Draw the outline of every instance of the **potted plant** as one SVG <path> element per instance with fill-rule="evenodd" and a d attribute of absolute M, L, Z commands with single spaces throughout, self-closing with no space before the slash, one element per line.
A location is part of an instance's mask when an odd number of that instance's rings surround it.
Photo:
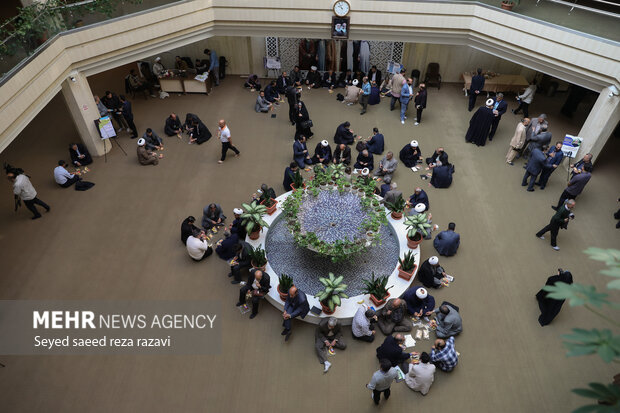
<path fill-rule="evenodd" d="M 427 229 L 432 226 L 427 221 L 427 213 L 421 213 L 413 216 L 409 216 L 405 219 L 404 224 L 407 229 L 407 243 L 408 247 L 415 250 L 422 241 L 424 236 L 428 235 Z"/>
<path fill-rule="evenodd" d="M 261 218 L 267 213 L 267 207 L 259 204 L 254 200 L 250 205 L 243 203 L 242 206 L 245 212 L 241 215 L 242 223 L 251 240 L 259 239 L 261 228 L 270 226 Z"/>
<path fill-rule="evenodd" d="M 299 169 L 297 169 L 293 177 L 293 183 L 291 183 L 291 187 L 293 191 L 305 187 L 304 180 L 301 174 Z"/>
<path fill-rule="evenodd" d="M 251 264 L 253 268 L 258 269 L 265 272 L 267 261 L 266 254 L 264 249 L 259 246 L 253 249 L 252 247 L 248 252 L 249 257 L 250 256 L 251 260 Z"/>
<path fill-rule="evenodd" d="M 319 277 L 319 281 L 324 285 L 325 289 L 316 294 L 315 296 L 320 302 L 324 313 L 328 315 L 333 314 L 336 307 L 341 305 L 341 298 L 350 298 L 343 292 L 348 286 L 342 282 L 343 276 L 335 277 L 333 273 L 330 272 L 328 278 L 323 277 Z"/>
<path fill-rule="evenodd" d="M 408 251 L 408 252 L 404 254 L 403 259 L 399 258 L 399 265 L 398 269 L 399 273 L 398 275 L 399 277 L 408 281 L 412 278 L 416 270 L 415 257 L 414 253 L 412 251 Z"/>
<path fill-rule="evenodd" d="M 506 10 L 511 11 L 516 3 L 516 4 L 520 4 L 520 0 L 502 0 L 501 4 L 501 8 Z"/>
<path fill-rule="evenodd" d="M 277 287 L 277 291 L 282 301 L 286 301 L 289 295 L 288 293 L 289 289 L 293 286 L 293 281 L 292 277 L 289 276 L 283 273 L 282 273 L 279 278 L 279 283 Z"/>
<path fill-rule="evenodd" d="M 276 210 L 277 205 L 278 201 L 272 198 L 265 192 L 260 197 L 261 201 L 260 204 L 265 206 L 267 209 L 267 214 L 272 215 Z"/>
<path fill-rule="evenodd" d="M 393 202 L 385 202 L 385 206 L 391 211 L 391 217 L 396 220 L 398 220 L 402 218 L 404 210 L 406 206 L 406 202 L 400 194 Z"/>
<path fill-rule="evenodd" d="M 365 286 L 363 292 L 370 295 L 371 301 L 377 306 L 381 306 L 386 302 L 390 295 L 391 294 L 387 291 L 394 286 L 386 287 L 387 283 L 389 279 L 389 275 L 380 276 L 376 278 L 373 271 L 371 278 L 362 280 Z"/>

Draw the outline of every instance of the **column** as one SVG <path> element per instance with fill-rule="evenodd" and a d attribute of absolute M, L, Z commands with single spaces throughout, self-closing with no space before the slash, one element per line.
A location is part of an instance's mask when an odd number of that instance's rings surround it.
<path fill-rule="evenodd" d="M 583 143 L 576 157 L 580 158 L 584 155 L 589 152 L 593 154 L 593 160 L 595 161 L 600 153 L 611 134 L 620 121 L 620 96 L 614 95 L 614 93 L 619 94 L 617 89 L 613 91 L 608 87 L 602 90 L 589 115 L 583 125 L 578 136 L 583 138 Z"/>
<path fill-rule="evenodd" d="M 94 121 L 99 118 L 99 112 L 94 101 L 92 92 L 88 83 L 86 76 L 80 72 L 72 72 L 62 84 L 62 92 L 78 132 L 84 144 L 93 156 L 100 156 L 104 155 L 104 144 L 99 133 Z M 111 150 L 111 141 L 106 146 L 107 151 Z"/>

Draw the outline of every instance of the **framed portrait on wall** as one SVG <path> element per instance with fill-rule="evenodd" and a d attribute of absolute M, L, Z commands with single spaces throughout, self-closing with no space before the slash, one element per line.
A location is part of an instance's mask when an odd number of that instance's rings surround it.
<path fill-rule="evenodd" d="M 332 39 L 348 39 L 349 35 L 350 25 L 350 17 L 344 17 L 332 16 L 332 25 L 331 29 L 332 31 Z"/>

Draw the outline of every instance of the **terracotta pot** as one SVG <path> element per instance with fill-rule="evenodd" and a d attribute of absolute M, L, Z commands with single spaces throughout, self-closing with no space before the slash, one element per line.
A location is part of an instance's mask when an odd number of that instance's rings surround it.
<path fill-rule="evenodd" d="M 255 265 L 253 261 L 251 261 L 251 265 L 254 269 L 258 269 L 264 272 L 266 269 L 266 264 L 262 266 L 259 267 Z"/>
<path fill-rule="evenodd" d="M 403 279 L 407 281 L 409 281 L 413 276 L 417 268 L 417 265 L 415 266 L 411 272 L 406 272 L 402 270 L 400 265 L 399 264 L 398 271 L 398 276 Z"/>
<path fill-rule="evenodd" d="M 278 201 L 272 198 L 270 199 L 274 202 L 273 203 L 271 207 L 267 207 L 267 211 L 268 215 L 272 215 L 276 210 Z M 259 203 L 262 205 L 264 205 L 265 200 L 264 202 L 264 200 Z"/>
<path fill-rule="evenodd" d="M 388 291 L 387 295 L 380 300 L 375 296 L 372 294 L 370 295 L 370 299 L 376 306 L 380 306 L 386 303 L 387 299 L 390 297 L 390 293 Z"/>
<path fill-rule="evenodd" d="M 514 3 L 510 1 L 502 1 L 501 4 L 501 8 L 506 10 L 510 11 L 513 9 L 514 5 Z"/>
<path fill-rule="evenodd" d="M 260 236 L 261 228 L 259 228 L 259 229 L 249 234 L 249 238 L 252 240 L 257 240 Z"/>
<path fill-rule="evenodd" d="M 277 289 L 278 295 L 279 293 L 280 298 L 282 301 L 286 301 L 289 295 L 288 296 L 288 292 L 286 293 L 282 293 L 280 290 L 280 286 L 278 283 Z"/>
<path fill-rule="evenodd" d="M 408 248 L 413 249 L 417 249 L 419 244 L 423 241 L 423 238 L 420 233 L 420 240 L 416 240 L 418 241 L 412 239 L 407 236 L 407 244 Z"/>
<path fill-rule="evenodd" d="M 330 308 L 326 306 L 321 302 L 322 311 L 327 315 L 330 315 L 334 313 L 336 308 L 335 306 L 334 311 L 330 311 L 329 309 Z"/>
<path fill-rule="evenodd" d="M 291 183 L 290 186 L 293 191 L 294 191 L 298 188 L 295 188 L 293 183 Z M 303 186 L 304 190 L 306 188 L 306 184 L 304 182 Z"/>
<path fill-rule="evenodd" d="M 403 212 L 394 212 L 394 210 L 391 214 L 391 217 L 396 220 L 402 219 L 403 215 Z"/>

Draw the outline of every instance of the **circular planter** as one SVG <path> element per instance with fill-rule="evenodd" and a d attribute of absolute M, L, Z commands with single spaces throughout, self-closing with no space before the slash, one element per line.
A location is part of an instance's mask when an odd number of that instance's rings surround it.
<path fill-rule="evenodd" d="M 412 239 L 407 236 L 407 244 L 408 248 L 413 249 L 417 249 L 419 244 L 423 241 L 423 239 L 422 235 L 418 232 L 414 238 Z M 414 239 L 417 238 L 415 237 L 419 237 L 419 240 Z"/>
<path fill-rule="evenodd" d="M 388 291 L 387 295 L 380 300 L 375 296 L 372 294 L 370 294 L 370 299 L 376 306 L 380 306 L 386 303 L 387 299 L 390 297 L 390 293 Z"/>
<path fill-rule="evenodd" d="M 392 211 L 391 213 L 391 217 L 396 220 L 398 220 L 402 219 L 403 215 L 403 212 L 398 212 Z"/>
<path fill-rule="evenodd" d="M 401 266 L 399 264 L 398 269 L 398 276 L 403 279 L 407 281 L 408 281 L 412 278 L 414 273 L 415 273 L 417 266 L 414 266 L 413 270 L 410 272 L 403 271 Z"/>
<path fill-rule="evenodd" d="M 335 312 L 335 308 L 334 307 L 334 311 L 330 311 L 329 307 L 325 306 L 322 302 L 320 302 L 322 309 L 323 313 L 327 315 L 330 315 L 334 313 Z"/>
<path fill-rule="evenodd" d="M 255 265 L 256 264 L 252 261 L 251 260 L 251 265 L 254 269 L 258 269 L 264 272 L 266 269 L 266 264 L 262 266 L 259 267 Z"/>
<path fill-rule="evenodd" d="M 259 228 L 259 229 L 253 232 L 248 235 L 251 240 L 257 240 L 260 236 L 261 228 Z"/>
<path fill-rule="evenodd" d="M 277 290 L 277 291 L 279 295 L 281 300 L 285 302 L 288 298 L 289 296 L 288 292 L 286 293 L 282 293 L 280 290 L 280 286 L 278 283 Z"/>

